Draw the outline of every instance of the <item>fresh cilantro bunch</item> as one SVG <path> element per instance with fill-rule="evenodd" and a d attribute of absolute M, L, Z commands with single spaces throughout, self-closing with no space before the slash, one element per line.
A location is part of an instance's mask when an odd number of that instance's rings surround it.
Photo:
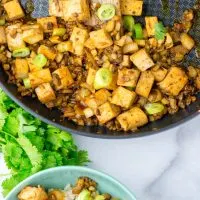
<path fill-rule="evenodd" d="M 167 32 L 167 30 L 164 26 L 162 22 L 159 22 L 155 24 L 155 38 L 158 40 L 164 40 L 165 36 Z"/>
<path fill-rule="evenodd" d="M 4 195 L 8 194 L 11 189 L 27 177 L 41 170 L 53 167 L 65 165 L 79 165 L 81 166 L 89 163 L 87 151 L 79 151 L 74 143 L 72 136 L 68 132 L 62 131 L 39 120 L 35 118 L 31 115 L 18 106 L 0 89 L 0 149 L 3 153 L 5 162 L 7 166 L 11 171 L 11 177 L 5 180 L 2 185 L 4 191 Z"/>

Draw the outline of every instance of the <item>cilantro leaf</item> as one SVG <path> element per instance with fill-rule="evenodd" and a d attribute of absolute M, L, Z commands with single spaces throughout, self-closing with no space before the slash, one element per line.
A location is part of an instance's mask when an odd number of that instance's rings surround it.
<path fill-rule="evenodd" d="M 164 40 L 165 36 L 167 32 L 167 31 L 162 22 L 159 22 L 155 24 L 155 38 L 158 40 Z"/>

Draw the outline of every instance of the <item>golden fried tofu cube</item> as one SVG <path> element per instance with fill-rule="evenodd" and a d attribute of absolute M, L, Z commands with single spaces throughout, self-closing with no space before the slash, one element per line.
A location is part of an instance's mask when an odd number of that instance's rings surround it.
<path fill-rule="evenodd" d="M 97 91 L 94 95 L 95 99 L 96 99 L 97 105 L 101 105 L 108 101 L 109 97 L 111 97 L 111 93 L 106 89 L 101 89 Z"/>
<path fill-rule="evenodd" d="M 56 58 L 56 53 L 55 49 L 48 47 L 44 45 L 41 45 L 38 49 L 38 54 L 42 54 L 48 58 L 48 59 L 53 60 Z"/>
<path fill-rule="evenodd" d="M 138 80 L 140 75 L 140 71 L 136 69 L 132 69 L 124 68 L 120 70 L 118 70 L 118 76 L 117 85 L 128 87 L 136 87 L 137 83 Z"/>
<path fill-rule="evenodd" d="M 98 106 L 97 102 L 95 98 L 90 96 L 91 97 L 86 97 L 84 100 L 85 105 L 86 105 L 90 108 L 95 112 L 97 111 L 95 110 L 99 107 Z"/>
<path fill-rule="evenodd" d="M 60 0 L 49 0 L 49 14 L 50 16 L 63 17 L 63 13 L 61 5 Z"/>
<path fill-rule="evenodd" d="M 26 45 L 24 41 L 23 42 L 23 37 L 22 33 L 16 31 L 20 29 L 21 29 L 22 24 L 20 23 L 16 23 L 16 24 L 8 26 L 6 29 L 6 35 L 8 47 L 10 51 L 11 51 L 22 48 L 26 47 Z"/>
<path fill-rule="evenodd" d="M 101 124 L 104 124 L 114 118 L 120 113 L 120 109 L 119 107 L 108 102 L 105 103 L 98 107 L 98 109 L 96 113 L 96 115 L 98 119 Z"/>
<path fill-rule="evenodd" d="M 90 108 L 85 108 L 83 111 L 86 118 L 89 118 L 93 116 L 94 115 L 94 111 Z"/>
<path fill-rule="evenodd" d="M 68 68 L 69 67 L 65 67 L 63 66 L 59 68 L 52 73 L 54 81 L 53 81 L 56 88 L 56 90 L 58 90 L 66 88 L 71 85 L 74 81 L 70 72 Z"/>
<path fill-rule="evenodd" d="M 145 115 L 144 111 L 137 107 L 134 107 L 128 111 L 125 112 L 121 114 L 117 117 L 117 119 L 124 131 L 132 130 L 144 125 L 148 123 L 148 119 L 146 113 Z"/>
<path fill-rule="evenodd" d="M 86 78 L 86 83 L 90 85 L 93 85 L 95 77 L 97 70 L 90 67 L 88 70 L 87 79 Z"/>
<path fill-rule="evenodd" d="M 47 102 L 52 101 L 56 99 L 56 95 L 55 95 L 54 91 L 51 86 L 50 83 L 44 83 L 40 85 L 35 89 L 35 91 L 39 100 L 43 103 L 49 103 Z"/>
<path fill-rule="evenodd" d="M 25 16 L 21 6 L 19 2 L 17 1 L 19 0 L 14 0 L 10 1 L 4 4 L 4 8 L 6 11 L 8 15 L 9 20 L 14 20 L 19 19 Z"/>
<path fill-rule="evenodd" d="M 104 30 L 105 29 L 101 29 L 99 30 L 90 32 L 90 37 L 93 42 L 94 46 L 98 49 L 103 49 L 108 47 L 112 45 L 113 43 L 112 39 L 109 33 Z"/>
<path fill-rule="evenodd" d="M 136 93 L 133 91 L 131 91 L 120 86 L 121 87 L 119 87 L 115 90 L 114 91 L 112 95 L 111 103 L 112 103 L 116 105 L 120 106 L 127 109 L 132 105 L 136 98 Z"/>
<path fill-rule="evenodd" d="M 33 25 L 26 25 L 22 26 L 23 34 L 23 39 L 26 43 L 30 44 L 34 44 L 39 42 L 39 41 L 43 40 L 44 37 L 42 28 L 41 28 L 39 24 L 35 24 Z"/>
<path fill-rule="evenodd" d="M 5 44 L 7 42 L 6 38 L 5 27 L 1 26 L 0 27 L 0 44 Z"/>
<path fill-rule="evenodd" d="M 31 72 L 35 71 L 39 71 L 41 69 L 39 68 L 33 64 L 33 58 L 26 58 L 28 65 L 30 73 Z"/>
<path fill-rule="evenodd" d="M 64 20 L 69 21 L 85 21 L 89 19 L 90 18 L 90 14 L 89 1 L 87 0 L 61 0 L 60 2 L 63 14 L 63 16 Z"/>
<path fill-rule="evenodd" d="M 122 15 L 127 15 L 138 16 L 142 15 L 143 5 L 143 1 L 141 0 L 142 1 L 138 0 L 121 0 L 121 9 Z"/>
<path fill-rule="evenodd" d="M 106 89 L 111 90 L 115 90 L 117 87 L 118 73 L 113 73 L 112 81 L 106 88 Z"/>
<path fill-rule="evenodd" d="M 90 49 L 91 50 L 95 49 L 95 46 L 92 39 L 90 37 L 89 40 L 88 38 L 84 44 L 84 46 Z"/>
<path fill-rule="evenodd" d="M 28 63 L 26 59 L 22 59 L 18 58 L 15 60 L 15 66 L 14 70 L 15 76 L 17 79 L 23 79 L 28 77 L 29 67 L 28 68 Z"/>
<path fill-rule="evenodd" d="M 152 74 L 153 73 L 155 80 L 155 81 L 160 82 L 161 81 L 166 77 L 168 70 L 162 67 L 158 68 L 160 69 L 154 70 L 156 69 L 151 69 Z"/>
<path fill-rule="evenodd" d="M 139 80 L 137 84 L 135 92 L 139 95 L 144 97 L 147 98 L 148 98 L 149 95 L 154 83 L 154 76 L 151 71 L 145 71 L 143 72 L 142 72 Z"/>
<path fill-rule="evenodd" d="M 85 42 L 89 37 L 88 31 L 85 29 L 80 28 L 76 27 L 74 27 L 74 28 L 71 35 L 70 40 L 71 42 L 72 40 L 74 51 L 74 53 L 77 55 L 81 55 L 83 54 L 84 44 Z"/>
<path fill-rule="evenodd" d="M 37 23 L 41 25 L 40 26 L 44 29 L 42 30 L 46 33 L 52 32 L 54 28 L 57 28 L 58 27 L 57 22 L 57 20 L 55 16 L 50 16 L 52 17 L 47 17 L 39 18 L 37 19 Z"/>
<path fill-rule="evenodd" d="M 173 66 L 175 67 L 171 67 L 167 75 L 163 81 L 158 84 L 158 85 L 163 92 L 173 96 L 177 96 L 181 91 L 187 83 L 188 82 L 188 78 L 186 74 L 181 68 L 177 67 Z"/>
<path fill-rule="evenodd" d="M 31 85 L 32 88 L 34 88 L 40 85 L 40 84 L 47 83 L 51 82 L 52 81 L 52 77 L 49 69 L 42 69 L 42 70 L 30 72 L 29 74 L 29 78 Z"/>
<path fill-rule="evenodd" d="M 154 63 L 153 61 L 149 55 L 146 51 L 145 49 L 142 49 L 133 54 L 130 58 L 131 60 L 134 64 L 139 70 L 144 71 L 152 67 L 153 65 L 154 67 Z"/>
<path fill-rule="evenodd" d="M 198 75 L 195 80 L 195 84 L 198 90 L 199 89 L 200 91 L 200 75 Z"/>
<path fill-rule="evenodd" d="M 149 37 L 152 36 L 156 35 L 155 34 L 155 26 L 158 22 L 158 18 L 155 16 L 156 17 L 152 16 L 150 17 L 145 17 L 146 27 L 147 32 Z"/>

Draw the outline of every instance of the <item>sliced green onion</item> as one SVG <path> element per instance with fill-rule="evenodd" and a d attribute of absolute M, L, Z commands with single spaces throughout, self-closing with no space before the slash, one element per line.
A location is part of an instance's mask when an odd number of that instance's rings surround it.
<path fill-rule="evenodd" d="M 0 26 L 6 25 L 5 24 L 5 19 L 1 18 L 0 21 Z"/>
<path fill-rule="evenodd" d="M 165 107 L 164 106 L 162 103 L 149 103 L 144 106 L 145 108 L 145 109 L 149 115 L 151 115 L 159 113 L 163 111 Z"/>
<path fill-rule="evenodd" d="M 115 7 L 113 4 L 102 4 L 100 8 L 98 9 L 97 14 L 98 18 L 102 21 L 108 20 L 112 19 L 115 15 L 116 12 Z"/>
<path fill-rule="evenodd" d="M 86 190 L 84 190 L 78 195 L 77 200 L 91 200 L 91 196 L 89 191 L 85 189 Z"/>
<path fill-rule="evenodd" d="M 38 67 L 41 68 L 45 66 L 47 62 L 47 58 L 42 54 L 38 54 L 33 60 L 33 64 Z"/>
<path fill-rule="evenodd" d="M 102 195 L 97 195 L 94 200 L 106 200 L 104 196 Z"/>
<path fill-rule="evenodd" d="M 129 87 L 127 86 L 126 88 L 131 91 L 134 91 L 135 87 Z"/>
<path fill-rule="evenodd" d="M 134 32 L 134 29 L 135 21 L 133 17 L 134 16 L 127 16 L 129 15 L 125 16 L 124 15 L 123 20 L 124 28 L 130 32 Z"/>
<path fill-rule="evenodd" d="M 94 84 L 94 88 L 97 90 L 99 89 L 108 87 L 112 81 L 112 72 L 107 68 L 102 68 L 98 70 L 95 76 Z"/>
<path fill-rule="evenodd" d="M 62 36 L 66 33 L 66 29 L 64 28 L 54 28 L 53 31 L 53 36 Z"/>
<path fill-rule="evenodd" d="M 29 78 L 25 78 L 24 80 L 23 78 L 23 82 L 26 89 L 32 88 L 31 87 L 30 79 Z"/>
<path fill-rule="evenodd" d="M 13 51 L 12 56 L 15 57 L 25 57 L 29 55 L 30 55 L 30 49 L 26 47 L 25 48 L 21 48 Z"/>
<path fill-rule="evenodd" d="M 143 39 L 143 32 L 142 25 L 139 23 L 138 23 L 134 25 L 135 37 L 135 39 Z"/>

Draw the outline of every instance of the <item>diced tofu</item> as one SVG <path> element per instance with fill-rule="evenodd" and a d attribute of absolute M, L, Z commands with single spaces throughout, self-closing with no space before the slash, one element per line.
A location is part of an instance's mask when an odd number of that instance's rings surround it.
<path fill-rule="evenodd" d="M 96 115 L 98 119 L 101 124 L 104 124 L 114 118 L 120 113 L 120 109 L 119 107 L 108 102 L 105 103 L 98 107 L 98 109 L 96 113 Z"/>
<path fill-rule="evenodd" d="M 91 108 L 95 113 L 98 107 L 98 105 L 96 99 L 93 97 L 86 97 L 84 100 L 85 105 L 86 105 L 90 108 Z"/>
<path fill-rule="evenodd" d="M 104 29 L 100 29 L 100 30 L 90 32 L 90 37 L 94 44 L 96 48 L 101 49 L 107 48 L 108 47 L 112 45 L 113 43 L 112 39 L 109 33 L 107 33 Z"/>
<path fill-rule="evenodd" d="M 140 16 L 142 14 L 143 6 L 143 1 L 141 0 L 142 1 L 138 0 L 121 0 L 121 7 L 122 15 L 127 15 Z"/>
<path fill-rule="evenodd" d="M 50 16 L 63 17 L 63 12 L 62 7 L 60 1 L 61 0 L 49 0 L 49 14 Z"/>
<path fill-rule="evenodd" d="M 31 85 L 32 88 L 34 88 L 40 85 L 40 84 L 47 83 L 51 82 L 52 81 L 52 77 L 49 69 L 41 69 L 43 70 L 36 71 L 29 73 L 29 78 Z"/>
<path fill-rule="evenodd" d="M 182 33 L 180 36 L 181 42 L 184 47 L 188 50 L 190 51 L 195 45 L 195 41 L 194 40 L 191 36 L 186 33 Z"/>
<path fill-rule="evenodd" d="M 63 16 L 66 21 L 85 21 L 89 19 L 90 18 L 90 14 L 89 1 L 87 0 L 61 0 L 60 3 L 61 3 L 61 7 L 63 12 Z"/>
<path fill-rule="evenodd" d="M 26 25 L 22 26 L 23 34 L 23 39 L 26 43 L 30 44 L 34 44 L 42 40 L 43 40 L 44 36 L 43 35 L 43 31 L 40 26 L 41 25 L 36 24 L 34 25 Z"/>
<path fill-rule="evenodd" d="M 160 68 L 156 70 L 152 69 L 151 72 L 153 73 L 155 80 L 155 81 L 159 82 L 163 80 L 167 74 L 168 70 L 162 67 L 160 67 Z"/>
<path fill-rule="evenodd" d="M 156 17 L 145 17 L 146 27 L 147 32 L 149 37 L 152 36 L 156 35 L 155 34 L 155 24 L 159 23 L 158 22 L 158 18 Z"/>
<path fill-rule="evenodd" d="M 173 46 L 173 40 L 170 34 L 168 33 L 166 33 L 166 37 L 165 44 L 166 49 L 172 48 Z"/>
<path fill-rule="evenodd" d="M 24 41 L 23 42 L 23 37 L 22 33 L 17 32 L 18 29 L 21 29 L 22 24 L 20 23 L 16 23 L 16 24 L 8 26 L 6 29 L 6 34 L 8 46 L 9 50 L 11 51 L 22 48 L 26 47 L 26 45 Z"/>
<path fill-rule="evenodd" d="M 132 55 L 130 58 L 131 60 L 138 69 L 142 71 L 145 71 L 153 66 L 154 66 L 154 62 L 153 61 L 149 55 L 146 51 L 145 49 L 142 49 Z"/>
<path fill-rule="evenodd" d="M 86 78 L 86 83 L 90 85 L 93 85 L 95 77 L 97 70 L 93 69 L 94 68 L 89 68 L 88 71 L 87 80 Z"/>
<path fill-rule="evenodd" d="M 39 18 L 37 19 L 37 23 L 41 25 L 40 26 L 44 29 L 42 30 L 46 33 L 52 32 L 54 28 L 57 28 L 58 27 L 57 22 L 57 20 L 55 16 L 50 16 L 52 17 L 47 17 Z"/>
<path fill-rule="evenodd" d="M 139 46 L 144 47 L 146 43 L 146 41 L 141 39 L 136 39 L 134 40 L 138 45 Z"/>
<path fill-rule="evenodd" d="M 81 55 L 83 54 L 84 44 L 85 42 L 89 37 L 88 31 L 85 29 L 83 29 L 76 27 L 73 30 L 72 35 L 71 33 L 70 41 L 72 41 L 73 45 L 74 53 L 77 55 Z"/>
<path fill-rule="evenodd" d="M 117 87 L 118 73 L 113 73 L 112 81 L 109 85 L 109 86 L 106 87 L 106 89 L 111 90 L 115 90 Z"/>
<path fill-rule="evenodd" d="M 39 71 L 41 69 L 39 68 L 33 64 L 33 59 L 32 58 L 28 58 L 26 59 L 29 67 L 30 72 L 37 71 Z"/>
<path fill-rule="evenodd" d="M 95 46 L 92 39 L 90 38 L 88 39 L 87 40 L 84 44 L 84 46 L 90 49 L 91 50 L 95 49 Z"/>
<path fill-rule="evenodd" d="M 200 91 L 200 75 L 198 75 L 195 80 L 195 84 L 198 90 L 199 89 Z"/>
<path fill-rule="evenodd" d="M 56 97 L 54 91 L 51 86 L 50 83 L 44 83 L 40 85 L 35 89 L 35 91 L 39 100 L 43 103 L 49 103 L 47 102 L 52 101 L 56 99 Z"/>
<path fill-rule="evenodd" d="M 0 44 L 4 44 L 8 41 L 6 39 L 5 28 L 3 26 L 0 26 Z"/>
<path fill-rule="evenodd" d="M 178 67 L 171 67 L 169 72 L 163 81 L 158 84 L 158 85 L 163 92 L 168 94 L 170 95 L 177 96 L 187 83 L 188 82 L 188 78 L 186 74 L 183 70 Z"/>
<path fill-rule="evenodd" d="M 146 115 L 141 109 L 137 107 L 133 107 L 132 109 L 121 114 L 117 117 L 117 119 L 123 129 L 124 130 L 126 131 L 134 129 L 134 130 L 141 126 L 142 126 L 148 123 L 148 119 Z"/>
<path fill-rule="evenodd" d="M 86 108 L 82 111 L 84 112 L 86 118 L 89 118 L 93 116 L 94 115 L 94 111 L 90 108 Z"/>
<path fill-rule="evenodd" d="M 53 81 L 56 88 L 56 90 L 58 90 L 66 88 L 71 85 L 74 81 L 70 72 L 68 68 L 69 67 L 65 67 L 63 66 L 56 70 L 52 73 L 53 77 Z"/>
<path fill-rule="evenodd" d="M 98 106 L 103 104 L 108 101 L 109 97 L 111 97 L 111 93 L 107 90 L 105 89 L 101 89 L 97 91 L 94 96 L 96 100 Z"/>
<path fill-rule="evenodd" d="M 29 67 L 28 68 L 28 63 L 26 59 L 16 59 L 15 62 L 15 69 L 14 67 L 15 77 L 18 79 L 23 79 L 28 77 Z"/>
<path fill-rule="evenodd" d="M 142 72 L 140 78 L 136 87 L 136 90 L 135 90 L 137 94 L 146 98 L 148 98 L 149 95 L 154 83 L 154 75 L 150 72 L 152 71 L 144 71 L 146 72 Z"/>
<path fill-rule="evenodd" d="M 140 74 L 139 70 L 134 69 L 130 69 L 124 68 L 125 69 L 118 70 L 118 76 L 117 85 L 129 87 L 136 87 L 138 79 L 139 79 Z"/>
<path fill-rule="evenodd" d="M 6 11 L 8 15 L 9 20 L 12 20 L 19 19 L 25 16 L 20 4 L 18 1 L 19 0 L 13 0 L 11 1 L 10 1 L 4 4 L 4 8 Z"/>
<path fill-rule="evenodd" d="M 112 103 L 116 105 L 120 106 L 127 109 L 132 105 L 136 97 L 136 93 L 133 91 L 131 91 L 122 87 L 118 87 L 113 93 L 112 97 L 111 102 Z"/>
<path fill-rule="evenodd" d="M 41 45 L 38 49 L 38 54 L 42 54 L 48 58 L 48 59 L 53 60 L 54 60 L 56 56 L 56 52 L 55 49 L 48 47 L 44 45 Z"/>

